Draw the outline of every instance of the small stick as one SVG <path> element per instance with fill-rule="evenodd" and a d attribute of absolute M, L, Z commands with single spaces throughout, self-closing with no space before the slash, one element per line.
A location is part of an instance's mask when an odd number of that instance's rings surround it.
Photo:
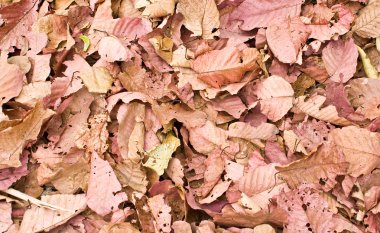
<path fill-rule="evenodd" d="M 26 194 L 12 188 L 8 189 L 3 191 L 1 191 L 18 198 L 22 200 L 26 201 L 30 204 L 31 203 L 41 207 L 47 208 L 53 210 L 57 210 L 69 212 L 72 212 L 72 210 L 65 209 L 59 206 L 53 205 L 46 202 L 44 202 Z"/>

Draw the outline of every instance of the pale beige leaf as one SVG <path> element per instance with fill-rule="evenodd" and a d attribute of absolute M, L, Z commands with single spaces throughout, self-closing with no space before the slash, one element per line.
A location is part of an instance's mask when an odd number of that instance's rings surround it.
<path fill-rule="evenodd" d="M 113 81 L 113 79 L 109 72 L 106 68 L 102 67 L 92 67 L 91 69 L 87 69 L 82 71 L 80 71 L 80 76 L 83 81 L 84 85 L 88 88 L 89 92 L 94 93 L 107 93 L 111 88 Z"/>
<path fill-rule="evenodd" d="M 342 150 L 346 160 L 350 163 L 349 172 L 351 176 L 357 177 L 363 174 L 366 175 L 372 172 L 373 169 L 380 165 L 380 133 L 371 132 L 366 129 L 361 128 L 354 126 L 349 126 L 341 129 L 334 129 L 330 134 L 332 139 L 339 149 Z"/>
<path fill-rule="evenodd" d="M 142 152 L 144 147 L 144 142 L 145 128 L 144 124 L 145 114 L 145 105 L 137 102 L 127 104 L 120 106 L 117 117 L 119 124 L 119 129 L 117 137 L 120 152 L 123 159 L 128 159 L 136 163 L 140 163 L 141 157 L 140 152 Z"/>
<path fill-rule="evenodd" d="M 293 130 L 284 130 L 283 135 L 284 141 L 285 139 L 285 144 L 288 148 L 290 153 L 299 152 L 301 152 L 306 155 L 308 154 L 305 148 L 302 143 L 301 139 L 295 134 Z"/>
<path fill-rule="evenodd" d="M 352 29 L 355 33 L 362 37 L 367 38 L 376 37 L 380 36 L 380 1 L 372 1 L 374 2 L 370 4 L 361 10 L 359 17 L 355 20 L 355 24 Z"/>
<path fill-rule="evenodd" d="M 37 102 L 42 100 L 45 97 L 51 94 L 51 83 L 49 82 L 34 82 L 24 86 L 23 87 L 19 95 L 15 100 L 20 103 L 24 104 L 30 107 L 34 107 Z"/>
<path fill-rule="evenodd" d="M 107 130 L 107 126 L 108 114 L 102 113 L 95 115 L 89 119 L 89 124 L 90 128 L 87 126 L 83 126 L 81 132 L 80 136 L 76 139 L 76 146 L 81 149 L 85 149 L 90 152 L 95 151 L 99 154 L 103 154 L 107 150 L 108 146 L 107 142 L 109 134 Z"/>
<path fill-rule="evenodd" d="M 8 59 L 8 63 L 11 64 L 17 65 L 21 71 L 25 74 L 26 74 L 30 71 L 31 67 L 31 64 L 27 56 L 13 56 L 9 58 Z"/>
<path fill-rule="evenodd" d="M 336 183 L 335 179 L 337 175 L 342 175 L 346 174 L 349 164 L 345 161 L 343 156 L 335 149 L 333 145 L 323 145 L 316 153 L 309 156 L 303 159 L 298 160 L 285 166 L 277 167 L 276 168 L 279 172 L 279 176 L 283 178 L 287 182 L 290 187 L 295 188 L 299 185 L 303 183 L 307 183 L 316 185 L 320 184 L 322 188 L 326 191 L 328 191 L 333 188 Z"/>
<path fill-rule="evenodd" d="M 117 163 L 115 169 L 115 173 L 118 179 L 122 185 L 124 187 L 128 186 L 137 191 L 143 193 L 145 193 L 147 189 L 148 181 L 146 175 L 146 173 L 142 168 L 140 163 L 134 163 L 132 160 L 126 159 L 121 163 Z"/>
<path fill-rule="evenodd" d="M 380 97 L 380 81 L 379 79 L 357 78 L 359 79 L 354 79 L 350 81 L 348 87 L 347 85 L 347 90 L 349 98 L 350 98 L 352 106 L 356 108 L 361 106 L 371 101 L 372 98 L 376 98 Z"/>
<path fill-rule="evenodd" d="M 293 100 L 294 92 L 292 86 L 284 79 L 282 77 L 273 75 L 266 79 L 261 83 L 259 84 L 258 89 L 257 96 L 260 100 L 261 109 L 262 113 L 268 117 L 271 121 L 277 121 L 283 117 L 290 109 L 293 105 Z"/>
<path fill-rule="evenodd" d="M 326 97 L 319 95 L 315 95 L 306 100 L 306 96 L 302 96 L 298 97 L 295 101 L 295 106 L 301 110 L 301 111 L 310 116 L 320 120 L 328 122 L 334 124 L 344 126 L 349 125 L 352 123 L 351 122 L 344 118 L 338 116 L 338 113 L 335 106 L 330 105 L 325 107 L 322 107 L 322 106 L 326 99 Z"/>
<path fill-rule="evenodd" d="M 72 164 L 65 164 L 61 167 L 61 171 L 52 178 L 51 182 L 58 191 L 63 194 L 73 194 L 80 189 L 85 190 L 87 189 L 87 184 L 90 172 L 90 166 L 84 158 L 80 158 L 76 163 Z"/>
<path fill-rule="evenodd" d="M 168 63 L 171 63 L 173 56 L 173 51 L 172 53 L 173 45 L 174 44 L 172 39 L 168 37 L 156 36 L 153 37 L 148 39 L 148 40 L 152 45 L 154 47 L 155 51 L 157 54 L 158 55 Z"/>
<path fill-rule="evenodd" d="M 37 103 L 36 106 L 22 122 L 13 127 L 8 128 L 0 132 L 0 169 L 10 167 L 16 167 L 21 165 L 19 158 L 24 146 L 31 140 L 36 140 L 40 130 L 43 123 L 55 113 L 49 109 L 44 109 L 43 103 Z"/>
<path fill-rule="evenodd" d="M 144 11 L 142 13 L 143 16 L 147 16 L 150 18 L 165 17 L 163 16 L 171 15 L 174 13 L 174 9 L 176 1 L 174 0 L 151 0 L 149 5 L 145 7 Z"/>
<path fill-rule="evenodd" d="M 206 154 L 211 152 L 217 148 L 224 148 L 228 146 L 227 141 L 228 136 L 225 130 L 218 127 L 212 122 L 208 120 L 204 126 L 195 128 L 189 128 L 189 138 L 190 142 L 196 151 L 201 153 Z"/>
<path fill-rule="evenodd" d="M 276 233 L 275 229 L 270 225 L 268 224 L 262 224 L 257 226 L 253 229 L 253 233 Z"/>
<path fill-rule="evenodd" d="M 29 209 L 24 214 L 20 229 L 20 232 L 27 233 L 31 233 L 43 231 L 47 231 L 56 227 L 63 224 L 71 218 L 80 213 L 86 208 L 86 199 L 84 194 L 73 195 L 61 194 L 57 194 L 55 195 L 48 195 L 42 196 L 41 201 L 57 205 L 70 211 L 65 211 L 53 210 L 39 207 L 34 205 Z"/>
<path fill-rule="evenodd" d="M 219 34 L 219 31 L 213 33 L 214 30 L 219 28 L 220 23 L 219 20 L 219 12 L 216 5 L 214 0 L 179 0 L 177 7 L 177 11 L 183 14 L 184 18 L 184 24 L 186 28 L 193 32 L 194 36 L 201 36 L 205 39 L 211 39 Z"/>

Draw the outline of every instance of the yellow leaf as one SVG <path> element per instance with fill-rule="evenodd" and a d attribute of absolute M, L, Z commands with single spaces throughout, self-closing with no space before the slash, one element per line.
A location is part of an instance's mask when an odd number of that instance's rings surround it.
<path fill-rule="evenodd" d="M 84 35 L 82 35 L 79 37 L 84 43 L 83 51 L 87 51 L 90 45 L 90 41 L 88 37 Z"/>
<path fill-rule="evenodd" d="M 369 58 L 363 49 L 361 49 L 358 45 L 357 47 L 358 51 L 363 64 L 363 66 L 366 76 L 369 78 L 377 79 L 378 77 L 378 72 L 375 67 L 371 64 L 371 62 Z"/>
<path fill-rule="evenodd" d="M 162 175 L 167 167 L 172 154 L 180 145 L 180 140 L 177 138 L 171 133 L 169 133 L 160 145 L 156 146 L 156 147 L 147 153 L 149 157 L 144 166 L 153 169 L 158 175 Z"/>
<path fill-rule="evenodd" d="M 87 69 L 83 71 L 80 72 L 80 77 L 83 81 L 84 85 L 87 87 L 89 92 L 94 93 L 107 93 L 110 89 L 112 85 L 113 81 L 113 79 L 109 72 L 106 68 L 102 67 L 92 67 L 91 69 Z"/>

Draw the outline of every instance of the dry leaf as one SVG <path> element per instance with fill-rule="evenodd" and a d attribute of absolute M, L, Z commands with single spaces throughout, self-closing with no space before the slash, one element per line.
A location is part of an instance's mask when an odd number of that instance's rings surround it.
<path fill-rule="evenodd" d="M 219 18 L 219 12 L 215 3 L 213 0 L 179 0 L 177 6 L 177 11 L 184 16 L 184 24 L 186 28 L 193 32 L 194 36 L 201 36 L 205 39 L 211 39 L 219 34 L 218 30 L 220 25 Z"/>
<path fill-rule="evenodd" d="M 107 93 L 111 88 L 113 81 L 113 79 L 109 72 L 106 68 L 102 67 L 92 67 L 91 69 L 87 69 L 80 72 L 80 77 L 85 85 L 91 93 Z"/>

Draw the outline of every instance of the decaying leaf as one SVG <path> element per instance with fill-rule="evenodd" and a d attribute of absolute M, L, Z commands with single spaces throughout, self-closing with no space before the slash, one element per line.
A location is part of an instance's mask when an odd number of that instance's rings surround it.
<path fill-rule="evenodd" d="M 37 103 L 34 109 L 24 118 L 22 122 L 12 127 L 4 129 L 0 133 L 0 168 L 17 167 L 21 165 L 19 157 L 23 149 L 30 140 L 36 140 L 42 126 L 42 124 L 54 114 L 54 111 L 49 109 L 45 109 L 42 103 Z"/>
<path fill-rule="evenodd" d="M 326 99 L 326 97 L 318 95 L 315 95 L 306 100 L 306 96 L 302 96 L 298 97 L 295 101 L 295 106 L 299 108 L 302 112 L 315 118 L 321 120 L 334 124 L 346 126 L 344 125 L 350 125 L 351 123 L 347 120 L 345 118 L 339 117 L 336 109 L 335 106 L 330 105 L 325 107 L 322 107 L 322 106 Z"/>
<path fill-rule="evenodd" d="M 147 152 L 148 159 L 144 164 L 145 167 L 148 167 L 154 170 L 158 175 L 162 175 L 167 167 L 173 153 L 180 146 L 180 142 L 178 138 L 177 138 L 171 133 L 169 133 L 162 142 L 161 144 L 151 150 Z"/>
<path fill-rule="evenodd" d="M 352 29 L 354 32 L 361 36 L 366 38 L 371 37 L 376 37 L 380 36 L 380 26 L 379 28 L 380 20 L 380 2 L 376 0 L 374 1 L 373 1 L 361 10 L 359 17 L 355 20 L 355 24 Z"/>
<path fill-rule="evenodd" d="M 334 129 L 331 134 L 331 136 L 337 146 L 343 153 L 346 161 L 350 162 L 349 172 L 352 176 L 357 177 L 363 174 L 369 174 L 374 168 L 378 166 L 380 161 L 379 154 L 380 141 L 379 140 L 380 134 L 368 131 L 368 130 L 359 128 L 355 126 L 350 126 L 340 129 Z"/>
<path fill-rule="evenodd" d="M 113 82 L 113 79 L 109 72 L 106 68 L 102 67 L 92 67 L 91 69 L 87 69 L 80 72 L 80 76 L 85 86 L 88 88 L 89 92 L 94 93 L 107 93 L 108 89 L 109 91 Z"/>
<path fill-rule="evenodd" d="M 29 209 L 25 212 L 23 220 L 20 227 L 20 232 L 26 232 L 31 233 L 50 230 L 64 223 L 71 218 L 76 215 L 80 214 L 86 207 L 86 199 L 84 194 L 73 195 L 67 194 L 57 194 L 55 195 L 48 195 L 42 196 L 41 200 L 45 202 L 57 205 L 67 210 L 66 211 L 58 210 L 52 210 L 41 207 L 34 205 Z M 43 218 L 40 217 L 43 216 Z"/>
<path fill-rule="evenodd" d="M 91 159 L 91 168 L 90 175 L 88 183 L 89 184 L 86 197 L 87 205 L 93 210 L 100 215 L 103 216 L 109 213 L 114 210 L 117 210 L 120 203 L 127 200 L 127 196 L 124 192 L 120 192 L 122 188 L 112 168 L 107 161 L 105 161 L 99 157 L 97 153 L 93 152 Z M 99 182 L 100 179 L 103 182 Z"/>
<path fill-rule="evenodd" d="M 380 233 L 380 143 L 380 65 L 380 0 L 88 0 L 37 1 L 33 0 L 1 0 L 0 8 L 0 232 L 103 233 L 145 232 L 204 233 L 259 233 L 331 232 Z"/>
<path fill-rule="evenodd" d="M 219 34 L 218 29 L 220 24 L 219 19 L 219 12 L 215 3 L 215 1 L 209 0 L 178 0 L 177 11 L 184 16 L 184 24 L 189 30 L 193 32 L 194 36 L 201 36 L 206 39 L 210 39 Z"/>

